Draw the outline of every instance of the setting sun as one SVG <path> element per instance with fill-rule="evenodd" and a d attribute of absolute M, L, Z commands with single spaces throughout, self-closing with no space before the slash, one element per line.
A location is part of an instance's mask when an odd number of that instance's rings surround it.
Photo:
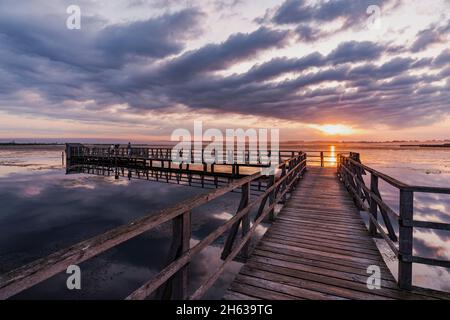
<path fill-rule="evenodd" d="M 313 127 L 328 135 L 348 135 L 353 133 L 355 131 L 350 127 L 345 125 L 339 124 L 328 124 L 324 125 L 314 125 Z"/>

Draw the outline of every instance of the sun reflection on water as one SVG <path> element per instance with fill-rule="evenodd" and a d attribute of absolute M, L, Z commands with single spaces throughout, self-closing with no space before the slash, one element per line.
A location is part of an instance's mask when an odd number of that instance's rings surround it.
<path fill-rule="evenodd" d="M 336 166 L 337 162 L 336 152 L 336 148 L 333 144 L 331 147 L 330 145 L 330 155 L 328 161 L 329 159 L 329 164 L 332 166 Z"/>

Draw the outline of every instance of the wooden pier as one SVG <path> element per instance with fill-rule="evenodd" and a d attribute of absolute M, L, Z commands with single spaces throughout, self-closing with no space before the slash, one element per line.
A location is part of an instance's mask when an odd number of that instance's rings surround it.
<path fill-rule="evenodd" d="M 225 296 L 226 299 L 301 299 L 366 299 L 370 300 L 389 299 L 422 299 L 449 298 L 450 294 L 444 294 L 423 290 L 404 291 L 399 288 L 370 235 L 350 195 L 344 186 L 338 179 L 335 168 L 309 168 L 309 169 L 272 225 L 259 242 L 248 261 L 242 268 Z M 367 283 L 369 266 L 378 266 L 381 272 L 381 289 L 369 289 Z"/>
<path fill-rule="evenodd" d="M 154 150 L 142 148 L 137 152 L 117 148 L 112 152 L 107 148 L 88 148 L 79 144 L 75 149 L 88 151 L 84 154 L 68 149 L 68 173 L 113 174 L 119 179 L 128 170 L 127 177 L 155 177 L 156 181 L 181 183 L 183 177 L 191 187 L 195 175 L 203 188 L 207 178 L 211 179 L 211 191 L 157 212 L 152 212 L 134 221 L 54 253 L 0 276 L 0 299 L 7 299 L 65 270 L 69 265 L 78 264 L 168 222 L 172 223 L 172 242 L 166 265 L 160 272 L 129 295 L 126 299 L 201 299 L 223 273 L 229 263 L 237 258 L 245 263 L 225 294 L 226 299 L 450 299 L 450 294 L 413 286 L 412 264 L 424 264 L 450 268 L 450 261 L 415 256 L 413 249 L 415 227 L 450 231 L 450 224 L 415 220 L 414 215 L 414 193 L 450 194 L 450 188 L 443 188 L 408 185 L 364 165 L 356 153 L 343 153 L 330 157 L 322 151 L 311 154 L 301 151 L 280 151 L 280 161 L 274 174 L 266 175 L 255 169 L 264 167 L 245 162 L 219 174 L 214 169 L 215 165 L 202 165 L 200 171 L 188 166 L 173 168 L 167 150 Z M 235 190 L 241 193 L 239 207 L 234 216 L 194 245 L 190 246 L 192 210 Z M 208 275 L 206 280 L 197 288 L 191 288 L 189 281 L 189 264 L 197 255 L 221 237 L 225 237 L 221 256 L 222 264 Z M 383 238 L 398 260 L 398 279 L 393 277 L 374 242 L 373 237 Z M 378 185 L 380 179 L 398 189 L 400 195 L 399 212 L 395 212 L 382 198 Z M 381 281 L 379 289 L 368 284 L 374 268 L 379 268 Z M 263 221 L 272 223 L 260 241 L 255 238 L 256 229 Z M 366 211 L 370 222 L 367 228 L 359 212 Z M 369 175 L 370 186 L 366 185 L 365 175 Z M 254 169 L 245 175 L 244 167 Z M 335 164 L 335 168 L 326 168 L 327 163 Z M 399 225 L 396 232 L 393 220 Z M 282 205 L 281 212 L 275 209 Z M 225 179 L 217 183 L 219 177 Z"/>

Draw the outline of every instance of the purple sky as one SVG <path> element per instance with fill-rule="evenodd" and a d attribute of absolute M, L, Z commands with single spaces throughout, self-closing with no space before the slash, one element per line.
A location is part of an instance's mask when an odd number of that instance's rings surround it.
<path fill-rule="evenodd" d="M 450 0 L 380 0 L 288 1 L 260 0 L 203 0 L 29 1 L 1 0 L 0 8 L 0 138 L 68 138 L 167 139 L 175 128 L 192 129 L 194 120 L 202 120 L 208 128 L 281 128 L 281 139 L 342 139 L 351 140 L 450 139 Z M 70 30 L 66 27 L 67 7 L 74 4 L 81 8 L 81 30 Z"/>

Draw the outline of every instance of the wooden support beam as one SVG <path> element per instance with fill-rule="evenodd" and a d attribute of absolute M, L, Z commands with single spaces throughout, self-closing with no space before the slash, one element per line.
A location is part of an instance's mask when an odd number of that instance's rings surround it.
<path fill-rule="evenodd" d="M 413 210 L 414 194 L 412 191 L 404 190 L 400 190 L 400 209 L 399 232 L 399 254 L 398 277 L 398 281 L 400 288 L 408 290 L 412 289 L 412 265 L 413 243 L 413 229 L 412 225 L 413 217 Z"/>
<path fill-rule="evenodd" d="M 286 163 L 284 163 L 284 165 L 282 167 L 282 171 L 281 178 L 284 178 L 286 175 L 286 171 L 287 171 L 286 167 Z M 287 183 L 287 179 L 285 179 L 282 184 L 281 188 L 281 192 L 284 192 L 286 189 Z M 284 193 L 281 202 L 284 204 L 286 201 L 286 193 Z"/>
<path fill-rule="evenodd" d="M 169 265 L 178 259 L 190 249 L 191 229 L 191 212 L 188 211 L 183 214 L 173 219 L 173 231 L 171 248 L 169 254 L 167 265 Z M 186 299 L 188 295 L 189 264 L 186 264 L 163 286 L 161 288 L 161 298 L 165 300 L 172 299 L 179 300 Z"/>
<path fill-rule="evenodd" d="M 274 189 L 269 195 L 269 206 L 272 206 L 274 203 L 276 195 L 276 189 Z M 270 175 L 269 178 L 268 184 L 268 188 L 272 187 L 274 185 L 275 181 L 275 175 Z M 271 221 L 275 221 L 276 217 L 275 218 L 275 213 L 274 209 L 271 209 L 269 213 L 269 220 Z"/>
<path fill-rule="evenodd" d="M 377 220 L 378 210 L 378 205 L 376 201 L 371 197 L 370 200 L 370 210 L 369 214 L 373 217 L 375 221 Z M 371 174 L 371 192 L 375 193 L 378 189 L 378 177 L 373 174 Z M 369 218 L 369 232 L 371 236 L 375 236 L 377 233 L 377 228 L 373 220 Z"/>
<path fill-rule="evenodd" d="M 232 249 L 233 245 L 241 223 L 244 219 L 240 219 L 233 225 L 226 240 L 223 251 L 221 257 L 224 261 L 228 256 Z M 242 185 L 242 191 L 240 203 L 237 212 L 239 212 L 247 206 L 249 202 L 249 197 L 250 183 L 245 183 L 247 184 Z M 246 220 L 245 223 L 247 224 L 245 227 L 248 232 L 249 220 Z M 243 227 L 243 233 L 244 231 L 244 225 Z"/>

